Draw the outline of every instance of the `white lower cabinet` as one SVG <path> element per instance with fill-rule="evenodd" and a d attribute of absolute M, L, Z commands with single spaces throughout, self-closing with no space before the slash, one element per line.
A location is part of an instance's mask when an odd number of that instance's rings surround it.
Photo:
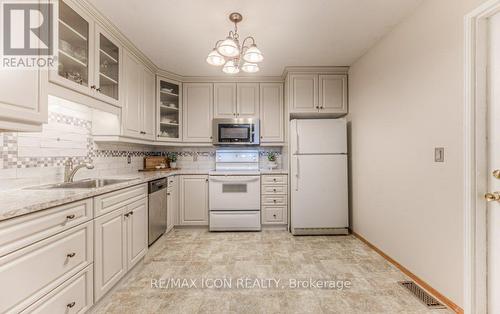
<path fill-rule="evenodd" d="M 96 302 L 120 280 L 127 270 L 126 251 L 127 222 L 124 216 L 125 207 L 99 217 L 95 219 L 95 256 L 94 269 L 95 273 L 94 278 L 94 295 Z"/>
<path fill-rule="evenodd" d="M 287 175 L 262 175 L 261 184 L 261 196 L 262 224 L 265 225 L 282 225 L 287 224 L 288 220 L 287 218 L 288 208 L 287 206 L 288 202 L 288 194 Z"/>
<path fill-rule="evenodd" d="M 112 192 L 113 198 L 117 199 L 121 199 L 121 207 L 111 212 L 98 217 L 94 220 L 95 230 L 95 240 L 94 247 L 95 251 L 94 272 L 94 301 L 97 301 L 117 283 L 147 252 L 148 228 L 148 204 L 147 193 L 143 193 L 143 198 L 136 200 L 133 196 L 131 204 L 116 192 Z M 130 188 L 124 190 L 123 195 L 130 195 Z M 140 188 L 147 185 L 141 185 Z M 100 198 L 106 198 L 105 195 Z"/>
<path fill-rule="evenodd" d="M 0 258 L 0 281 L 1 285 L 0 302 L 0 313 L 11 312 L 20 312 L 82 270 L 93 262 L 93 222 L 87 222 L 80 225 L 23 248 Z"/>
<path fill-rule="evenodd" d="M 208 175 L 184 175 L 180 177 L 180 225 L 208 225 Z"/>
<path fill-rule="evenodd" d="M 93 306 L 93 265 L 88 266 L 82 271 L 68 280 L 22 312 L 23 314 L 32 313 L 68 314 L 69 313 L 85 313 Z"/>
<path fill-rule="evenodd" d="M 124 214 L 127 221 L 127 269 L 130 269 L 139 262 L 142 257 L 146 254 L 148 246 L 148 199 L 145 198 L 127 206 L 127 213 Z"/>
<path fill-rule="evenodd" d="M 167 233 L 172 230 L 175 225 L 179 223 L 178 221 L 179 211 L 179 176 L 173 176 L 168 178 L 167 199 Z"/>

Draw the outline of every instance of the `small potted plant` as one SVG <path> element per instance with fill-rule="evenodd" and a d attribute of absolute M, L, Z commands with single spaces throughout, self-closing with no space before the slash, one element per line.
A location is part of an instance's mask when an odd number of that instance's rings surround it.
<path fill-rule="evenodd" d="M 177 154 L 174 152 L 169 152 L 168 151 L 167 156 L 169 162 L 170 168 L 176 168 Z"/>
<path fill-rule="evenodd" d="M 277 158 L 277 154 L 274 152 L 268 152 L 267 154 L 268 164 L 270 169 L 275 169 L 277 166 L 277 161 L 276 163 Z"/>

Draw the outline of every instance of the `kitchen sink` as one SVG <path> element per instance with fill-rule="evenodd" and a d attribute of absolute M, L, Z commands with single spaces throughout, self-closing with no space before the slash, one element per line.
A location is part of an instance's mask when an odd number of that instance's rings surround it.
<path fill-rule="evenodd" d="M 135 179 L 87 179 L 78 181 L 53 184 L 31 187 L 26 189 L 34 190 L 57 189 L 87 189 L 98 188 L 116 184 L 122 183 L 133 180 Z"/>

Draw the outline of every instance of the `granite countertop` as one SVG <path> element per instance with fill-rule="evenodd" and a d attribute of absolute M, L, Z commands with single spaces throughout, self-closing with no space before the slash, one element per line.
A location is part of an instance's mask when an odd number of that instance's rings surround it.
<path fill-rule="evenodd" d="M 175 175 L 207 175 L 209 170 L 182 170 L 169 170 L 154 172 L 144 172 L 132 173 L 120 176 L 110 176 L 106 178 L 121 179 L 132 179 L 132 180 L 99 188 L 85 189 L 54 189 L 36 190 L 28 189 L 0 191 L 0 221 L 1 221 L 28 214 L 61 205 L 122 189 L 154 180 L 164 178 Z M 261 174 L 287 174 L 286 170 L 261 170 Z"/>

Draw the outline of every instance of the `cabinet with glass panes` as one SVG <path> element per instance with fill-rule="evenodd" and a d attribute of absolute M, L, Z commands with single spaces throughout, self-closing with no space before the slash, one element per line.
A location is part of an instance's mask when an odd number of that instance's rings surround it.
<path fill-rule="evenodd" d="M 157 115 L 158 119 L 157 136 L 158 140 L 169 141 L 181 141 L 181 106 L 180 83 L 160 78 L 158 80 L 158 105 Z"/>

